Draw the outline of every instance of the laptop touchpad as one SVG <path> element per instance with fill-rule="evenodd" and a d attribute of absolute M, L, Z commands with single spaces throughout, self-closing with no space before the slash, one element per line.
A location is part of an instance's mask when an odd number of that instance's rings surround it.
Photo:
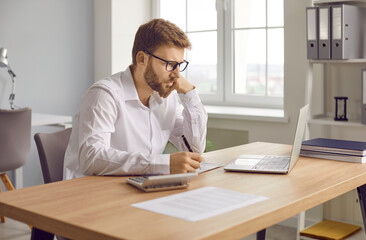
<path fill-rule="evenodd" d="M 237 165 L 242 165 L 253 166 L 255 165 L 261 160 L 262 156 L 255 156 L 247 155 L 243 155 L 236 159 L 234 164 Z"/>

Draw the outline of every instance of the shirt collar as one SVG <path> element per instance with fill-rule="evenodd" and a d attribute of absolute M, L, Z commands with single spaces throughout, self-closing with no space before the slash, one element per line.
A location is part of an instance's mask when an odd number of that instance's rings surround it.
<path fill-rule="evenodd" d="M 131 67 L 127 67 L 127 68 L 123 73 L 122 71 L 121 78 L 120 76 L 123 85 L 124 91 L 125 100 L 127 101 L 132 100 L 139 100 L 138 94 L 137 91 L 132 75 L 130 68 Z"/>
<path fill-rule="evenodd" d="M 124 87 L 125 100 L 127 101 L 132 100 L 136 100 L 140 101 L 135 84 L 133 78 L 130 68 L 129 66 L 123 73 L 122 71 L 121 77 L 120 77 Z M 164 102 L 164 98 L 160 97 L 158 93 L 154 91 L 151 95 L 150 98 L 149 102 L 150 108 L 155 104 L 159 105 L 163 103 Z"/>

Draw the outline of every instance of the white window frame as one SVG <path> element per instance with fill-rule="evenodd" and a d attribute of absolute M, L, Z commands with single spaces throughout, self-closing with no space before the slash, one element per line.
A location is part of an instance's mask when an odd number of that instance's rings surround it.
<path fill-rule="evenodd" d="M 233 92 L 234 86 L 234 55 L 234 34 L 233 25 L 234 19 L 233 9 L 234 5 L 232 0 L 216 0 L 219 1 L 223 1 L 224 5 L 223 9 L 225 13 L 225 32 L 224 36 L 225 48 L 225 78 L 226 82 L 225 95 L 225 99 L 226 105 L 240 105 L 248 107 L 258 107 L 279 108 L 283 108 L 283 97 L 257 96 L 248 95 L 240 94 L 236 94 Z M 266 42 L 266 86 L 267 88 L 268 77 L 267 79 L 268 63 L 268 34 L 266 34 L 267 37 Z M 272 28 L 268 26 L 268 18 L 266 18 L 266 27 L 260 28 L 267 30 Z M 266 16 L 267 14 L 267 7 L 270 0 L 266 0 Z"/>
<path fill-rule="evenodd" d="M 218 35 L 217 44 L 217 90 L 216 94 L 199 94 L 204 104 L 222 106 L 254 107 L 266 108 L 283 109 L 284 97 L 257 96 L 241 94 L 236 94 L 233 92 L 234 86 L 234 38 L 233 22 L 234 22 L 233 0 L 216 0 L 217 18 L 217 37 Z M 160 0 L 152 0 L 152 18 L 160 17 Z M 266 75 L 267 75 L 268 63 L 268 40 L 266 40 Z M 269 30 L 272 27 L 268 27 L 268 22 L 266 17 L 266 25 L 263 29 Z M 267 7 L 270 0 L 266 0 L 266 9 Z M 268 82 L 267 76 L 266 77 L 266 82 Z"/>

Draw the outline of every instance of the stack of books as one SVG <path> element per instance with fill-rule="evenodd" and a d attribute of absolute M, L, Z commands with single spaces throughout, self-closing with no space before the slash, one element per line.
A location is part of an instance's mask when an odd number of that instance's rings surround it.
<path fill-rule="evenodd" d="M 300 153 L 301 156 L 327 159 L 343 161 L 359 163 L 364 163 L 366 160 L 366 142 L 352 141 L 335 139 L 319 138 L 303 141 Z"/>

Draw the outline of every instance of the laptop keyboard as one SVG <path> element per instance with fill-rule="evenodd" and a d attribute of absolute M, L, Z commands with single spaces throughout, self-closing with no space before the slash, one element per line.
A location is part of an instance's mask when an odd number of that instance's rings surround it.
<path fill-rule="evenodd" d="M 265 156 L 252 168 L 257 169 L 269 169 L 280 170 L 285 169 L 288 165 L 290 158 L 291 157 L 283 156 Z"/>

